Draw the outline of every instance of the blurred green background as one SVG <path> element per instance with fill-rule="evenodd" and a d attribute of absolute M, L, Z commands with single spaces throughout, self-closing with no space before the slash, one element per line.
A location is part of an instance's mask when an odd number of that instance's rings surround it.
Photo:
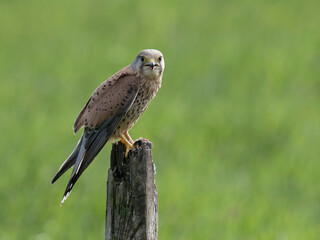
<path fill-rule="evenodd" d="M 71 134 L 73 122 L 95 88 L 110 75 L 131 62 L 139 51 L 146 48 L 156 48 L 164 53 L 166 64 L 162 88 L 146 112 L 130 133 L 133 138 L 145 137 L 153 141 L 153 155 L 157 170 L 156 178 L 159 195 L 159 240 L 254 239 L 320 239 L 320 190 L 319 186 L 320 102 L 320 4 L 319 0 L 239 1 L 204 0 L 194 1 L 130 1 L 126 0 L 98 1 L 82 0 L 78 1 L 0 0 L 0 123 L 1 127 L 0 146 L 0 240 L 23 239 L 29 240 L 74 239 L 104 239 L 105 204 L 107 171 L 109 165 L 110 143 L 106 146 L 94 162 L 81 177 L 69 198 L 60 209 L 59 204 L 69 177 L 70 171 L 52 186 L 50 181 L 62 163 L 74 148 L 80 136 Z"/>

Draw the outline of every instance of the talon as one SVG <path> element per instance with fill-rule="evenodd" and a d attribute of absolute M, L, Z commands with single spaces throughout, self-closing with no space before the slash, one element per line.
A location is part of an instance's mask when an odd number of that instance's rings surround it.
<path fill-rule="evenodd" d="M 129 157 L 128 156 L 129 151 L 137 146 L 134 145 L 132 144 L 129 145 L 125 145 L 126 147 L 125 158 Z"/>
<path fill-rule="evenodd" d="M 135 145 L 130 142 L 122 135 L 121 134 L 120 139 L 121 143 L 124 144 L 126 148 L 125 157 L 126 159 L 128 156 L 128 154 L 131 149 L 135 148 Z"/>

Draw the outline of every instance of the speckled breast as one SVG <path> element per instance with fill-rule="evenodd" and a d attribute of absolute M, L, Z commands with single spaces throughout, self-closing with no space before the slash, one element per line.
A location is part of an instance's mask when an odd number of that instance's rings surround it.
<path fill-rule="evenodd" d="M 141 84 L 136 98 L 128 112 L 123 118 L 112 135 L 112 138 L 119 138 L 121 134 L 133 127 L 143 113 L 147 108 L 149 104 L 154 97 L 161 85 L 161 82 L 151 81 L 146 81 Z"/>

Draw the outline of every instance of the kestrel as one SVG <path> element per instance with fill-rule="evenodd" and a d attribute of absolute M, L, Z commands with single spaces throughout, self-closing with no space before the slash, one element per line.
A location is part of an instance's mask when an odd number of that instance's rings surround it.
<path fill-rule="evenodd" d="M 83 134 L 73 152 L 62 165 L 52 181 L 53 183 L 70 168 L 74 165 L 70 178 L 61 202 L 61 206 L 69 195 L 74 185 L 82 173 L 89 165 L 104 146 L 108 140 L 115 141 L 120 138 L 120 141 L 125 145 L 126 149 L 125 157 L 127 157 L 129 150 L 135 147 L 133 141 L 128 132 L 134 125 L 147 108 L 150 102 L 155 96 L 161 85 L 162 77 L 165 65 L 163 56 L 160 51 L 152 49 L 147 49 L 141 51 L 136 57 L 133 62 L 116 73 L 106 80 L 95 90 L 86 104 L 76 119 L 73 128 L 75 133 L 84 126 Z"/>

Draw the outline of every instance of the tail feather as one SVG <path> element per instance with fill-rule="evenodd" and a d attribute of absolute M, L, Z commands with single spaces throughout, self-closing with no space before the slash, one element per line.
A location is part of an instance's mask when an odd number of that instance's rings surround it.
<path fill-rule="evenodd" d="M 83 139 L 85 139 L 81 142 L 81 146 L 80 148 L 75 162 L 73 171 L 72 172 L 67 186 L 65 191 L 60 206 L 67 199 L 73 187 L 81 175 L 84 171 L 90 164 L 101 150 L 109 139 L 116 126 L 118 125 L 119 120 L 114 118 L 113 121 L 107 121 L 100 127 L 94 131 L 89 129 L 84 129 Z"/>
<path fill-rule="evenodd" d="M 86 153 L 85 146 L 85 141 L 82 142 L 82 143 L 76 159 L 73 170 L 70 177 L 69 181 L 63 196 L 60 206 L 62 206 L 63 202 L 67 199 L 77 179 L 75 180 L 74 181 L 74 176 L 77 176 L 78 173 L 82 164 L 85 159 L 84 158 Z M 84 134 L 83 135 L 84 137 Z"/>
<path fill-rule="evenodd" d="M 60 176 L 72 166 L 74 165 L 74 167 L 60 205 L 60 207 L 68 197 L 74 185 L 77 181 L 83 172 L 90 164 L 106 143 L 109 139 L 123 117 L 127 113 L 131 106 L 138 93 L 137 90 L 134 95 L 133 94 L 129 100 L 128 98 L 128 104 L 112 118 L 107 119 L 98 127 L 94 129 L 85 128 L 82 137 L 73 153 L 69 157 L 61 167 L 56 175 L 52 181 L 52 183 L 56 181 Z"/>
<path fill-rule="evenodd" d="M 82 136 L 79 141 L 75 149 L 74 150 L 61 166 L 60 168 L 52 180 L 51 183 L 52 184 L 58 179 L 59 179 L 61 175 L 62 175 L 70 168 L 75 164 L 83 139 L 83 136 Z"/>

